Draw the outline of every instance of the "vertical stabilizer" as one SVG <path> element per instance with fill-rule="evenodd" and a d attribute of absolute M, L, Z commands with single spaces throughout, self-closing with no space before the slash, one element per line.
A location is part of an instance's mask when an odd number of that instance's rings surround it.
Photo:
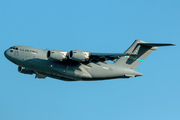
<path fill-rule="evenodd" d="M 119 58 L 115 63 L 116 64 L 128 67 L 132 69 L 134 69 L 145 60 L 146 57 L 150 55 L 152 51 L 156 50 L 159 48 L 156 46 L 174 46 L 174 44 L 170 44 L 158 43 L 148 43 L 141 40 L 135 40 L 135 42 L 129 47 L 130 48 L 126 50 L 125 53 L 130 53 L 130 56 L 124 56 Z"/>
<path fill-rule="evenodd" d="M 151 54 L 151 52 L 158 49 L 156 46 L 151 45 L 146 42 L 139 40 L 135 40 L 135 42 L 129 47 L 130 48 L 126 50 L 125 53 L 132 53 L 132 55 L 131 56 L 127 56 L 121 57 L 114 63 L 117 64 L 122 65 L 128 67 L 132 69 L 134 69 L 145 60 L 145 58 Z M 147 44 L 149 45 L 144 45 Z"/>

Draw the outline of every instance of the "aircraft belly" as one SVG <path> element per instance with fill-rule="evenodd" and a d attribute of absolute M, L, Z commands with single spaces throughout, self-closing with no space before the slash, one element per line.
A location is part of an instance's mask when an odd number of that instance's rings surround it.
<path fill-rule="evenodd" d="M 107 70 L 98 70 L 100 72 L 95 71 L 97 70 L 93 70 L 91 72 L 92 78 L 99 78 L 103 79 L 104 77 L 104 79 L 108 78 L 121 77 L 124 75 L 122 74 L 120 74 L 119 72 L 119 74 L 115 72 Z"/>
<path fill-rule="evenodd" d="M 92 76 L 93 79 L 99 79 L 97 78 L 102 79 L 113 78 L 118 77 L 122 77 L 123 75 L 124 74 L 120 72 L 117 67 L 113 66 L 113 64 L 111 65 L 107 65 L 101 64 L 103 65 L 97 65 L 93 63 L 91 63 L 92 66 L 88 71 Z"/>

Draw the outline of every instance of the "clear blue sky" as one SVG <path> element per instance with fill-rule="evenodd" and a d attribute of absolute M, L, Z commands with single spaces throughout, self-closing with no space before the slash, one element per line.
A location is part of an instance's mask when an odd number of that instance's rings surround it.
<path fill-rule="evenodd" d="M 0 49 L 1 53 L 0 57 L 1 61 L 0 98 L 0 120 L 180 120 L 180 79 L 179 75 L 180 61 L 179 53 L 180 33 L 180 0 L 115 0 L 111 1 L 105 0 L 92 0 L 88 1 L 80 0 L 69 0 L 65 1 L 55 0 L 19 0 L 5 1 L 0 1 L 0 37 L 1 45 Z M 34 75 L 25 75 L 17 72 L 17 66 L 7 60 L 4 56 L 4 51 L 14 45 L 25 45 L 45 49 L 55 49 L 68 51 L 77 49 L 94 52 L 105 52 L 122 53 L 132 44 L 135 39 L 140 39 L 148 42 L 171 43 L 176 44 L 176 47 L 163 47 L 152 53 L 136 70 L 144 74 L 144 76 L 135 78 L 125 79 L 118 79 L 103 81 L 96 81 L 86 82 L 82 81 L 74 82 L 67 82 L 50 78 L 43 80 L 34 79 Z"/>

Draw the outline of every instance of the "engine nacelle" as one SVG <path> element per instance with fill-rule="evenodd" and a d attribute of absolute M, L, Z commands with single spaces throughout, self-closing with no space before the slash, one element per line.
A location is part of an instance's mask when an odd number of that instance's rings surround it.
<path fill-rule="evenodd" d="M 34 72 L 34 70 L 28 69 L 24 67 L 19 66 L 18 69 L 18 70 L 20 73 L 29 74 L 33 74 Z"/>
<path fill-rule="evenodd" d="M 60 61 L 66 60 L 67 58 L 67 52 L 66 51 L 52 50 L 53 51 L 48 51 L 47 54 L 47 58 L 50 59 Z"/>
<path fill-rule="evenodd" d="M 75 51 L 70 51 L 69 56 L 70 59 L 77 61 L 83 62 L 88 61 L 90 57 L 90 53 L 88 52 L 77 50 L 73 50 Z"/>

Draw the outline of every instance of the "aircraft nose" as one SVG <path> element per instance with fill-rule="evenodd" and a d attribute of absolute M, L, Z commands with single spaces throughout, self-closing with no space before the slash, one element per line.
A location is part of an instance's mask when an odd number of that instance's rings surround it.
<path fill-rule="evenodd" d="M 7 50 L 4 52 L 4 56 L 8 59 L 10 58 L 9 52 L 11 51 Z"/>
<path fill-rule="evenodd" d="M 4 55 L 7 59 L 7 49 L 4 53 Z"/>

